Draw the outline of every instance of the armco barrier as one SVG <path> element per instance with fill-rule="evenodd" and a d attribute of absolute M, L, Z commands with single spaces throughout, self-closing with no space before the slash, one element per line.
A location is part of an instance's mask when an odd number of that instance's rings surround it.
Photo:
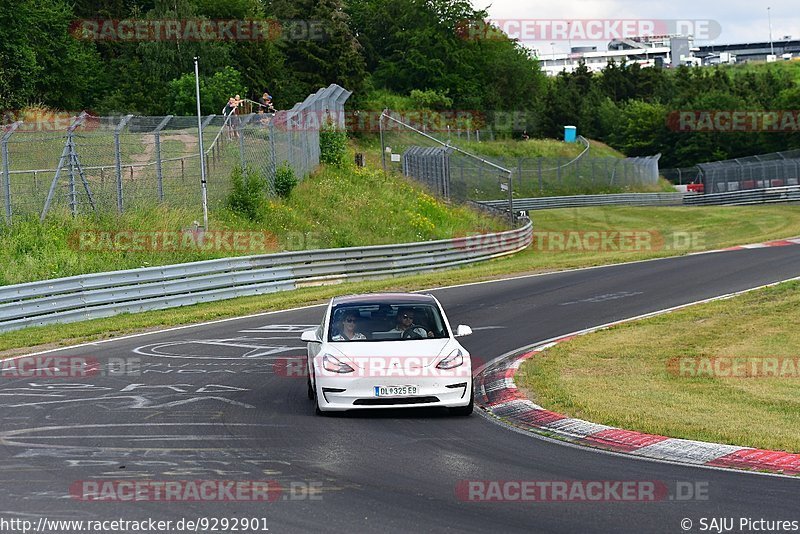
<path fill-rule="evenodd" d="M 454 267 L 515 253 L 529 246 L 532 240 L 532 223 L 528 220 L 524 226 L 510 231 L 454 239 L 404 244 L 337 249 L 327 249 L 219 259 L 182 264 L 85 275 L 0 287 L 0 332 L 41 325 L 70 322 L 173 307 L 312 286 L 404 275 L 425 271 Z"/>
<path fill-rule="evenodd" d="M 768 203 L 800 201 L 800 185 L 744 190 L 721 193 L 710 193 L 698 195 L 687 195 L 684 199 L 684 204 L 689 205 L 742 205 Z"/>
<path fill-rule="evenodd" d="M 666 206 L 739 205 L 800 201 L 800 185 L 708 194 L 686 193 L 631 193 L 596 195 L 584 195 L 526 198 L 514 199 L 513 205 L 515 210 L 531 211 L 548 209 L 610 205 L 655 206 Z M 475 205 L 496 210 L 507 210 L 508 200 L 474 202 Z"/>
<path fill-rule="evenodd" d="M 515 210 L 533 210 L 611 205 L 662 206 L 677 206 L 682 204 L 684 193 L 628 193 L 593 195 L 581 195 L 550 197 L 542 197 L 514 199 L 513 205 Z M 507 209 L 508 200 L 479 201 L 482 206 L 503 210 Z"/>

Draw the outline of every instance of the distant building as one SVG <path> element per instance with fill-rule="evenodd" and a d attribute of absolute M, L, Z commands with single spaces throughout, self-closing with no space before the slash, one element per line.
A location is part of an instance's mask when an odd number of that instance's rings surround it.
<path fill-rule="evenodd" d="M 569 54 L 563 54 L 539 55 L 542 70 L 549 75 L 555 75 L 564 70 L 572 73 L 579 65 L 582 60 L 589 70 L 595 72 L 601 71 L 612 61 L 618 64 L 624 62 L 628 64 L 637 63 L 644 67 L 649 67 L 673 65 L 673 55 L 678 62 L 685 60 L 681 57 L 691 58 L 691 37 L 671 35 L 616 39 L 610 42 L 606 51 L 597 51 L 595 47 L 573 47 Z M 676 45 L 681 49 L 676 52 Z"/>
<path fill-rule="evenodd" d="M 628 64 L 637 63 L 644 67 L 675 67 L 679 65 L 702 66 L 752 61 L 770 61 L 800 59 L 800 40 L 791 40 L 790 35 L 772 43 L 775 57 L 770 57 L 770 42 L 694 46 L 692 36 L 670 35 L 662 35 L 621 39 L 616 39 L 610 42 L 606 51 L 597 51 L 595 47 L 573 47 L 569 54 L 539 54 L 538 58 L 542 69 L 547 74 L 553 76 L 564 70 L 571 73 L 577 68 L 582 60 L 591 72 L 601 72 L 612 60 L 618 64 L 624 62 Z"/>

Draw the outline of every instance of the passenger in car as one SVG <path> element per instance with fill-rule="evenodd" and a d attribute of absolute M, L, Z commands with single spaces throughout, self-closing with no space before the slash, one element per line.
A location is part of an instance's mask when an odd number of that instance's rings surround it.
<path fill-rule="evenodd" d="M 355 311 L 348 311 L 343 315 L 342 319 L 337 328 L 337 333 L 331 337 L 332 341 L 366 340 L 366 336 L 363 334 L 355 331 L 358 315 Z"/>

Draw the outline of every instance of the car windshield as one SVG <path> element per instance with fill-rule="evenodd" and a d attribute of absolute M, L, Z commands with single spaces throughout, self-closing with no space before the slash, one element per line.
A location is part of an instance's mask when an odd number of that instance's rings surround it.
<path fill-rule="evenodd" d="M 402 304 L 382 303 L 380 304 L 350 304 L 338 306 L 332 309 L 328 341 L 386 341 L 432 339 L 438 339 L 450 337 L 438 306 L 431 304 Z"/>

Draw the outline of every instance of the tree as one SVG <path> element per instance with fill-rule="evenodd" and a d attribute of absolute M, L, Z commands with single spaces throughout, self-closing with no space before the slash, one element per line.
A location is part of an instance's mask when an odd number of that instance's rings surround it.
<path fill-rule="evenodd" d="M 286 37 L 300 33 L 301 39 L 288 38 L 280 41 L 280 47 L 285 57 L 285 68 L 291 72 L 291 76 L 283 80 L 283 91 L 296 100 L 303 100 L 308 93 L 317 91 L 321 87 L 336 83 L 352 91 L 360 91 L 366 74 L 361 46 L 351 30 L 349 15 L 345 12 L 342 0 L 300 0 L 295 2 L 279 1 L 271 3 L 271 13 L 281 20 L 302 19 L 306 22 L 294 22 L 308 26 L 297 27 L 287 26 L 284 30 Z M 323 36 L 315 30 L 320 28 L 324 30 Z M 302 35 L 307 29 L 309 34 Z"/>
<path fill-rule="evenodd" d="M 0 109 L 12 109 L 39 102 L 49 106 L 77 110 L 87 107 L 90 102 L 95 78 L 100 71 L 98 55 L 92 43 L 74 38 L 68 31 L 73 18 L 69 5 L 62 0 L 8 0 L 0 6 Z"/>
<path fill-rule="evenodd" d="M 229 66 L 211 76 L 204 76 L 200 78 L 201 103 L 201 114 L 219 114 L 230 96 L 237 94 L 246 94 L 247 90 L 242 83 L 242 76 L 238 71 Z M 182 115 L 194 115 L 196 111 L 196 85 L 194 73 L 188 73 L 172 81 L 169 85 L 169 108 L 171 114 Z"/>

